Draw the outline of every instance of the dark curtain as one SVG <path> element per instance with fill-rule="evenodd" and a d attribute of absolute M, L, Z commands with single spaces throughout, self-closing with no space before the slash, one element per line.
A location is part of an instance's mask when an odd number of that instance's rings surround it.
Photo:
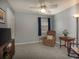
<path fill-rule="evenodd" d="M 52 30 L 51 29 L 50 18 L 48 18 L 48 31 Z"/>
<path fill-rule="evenodd" d="M 41 17 L 38 17 L 38 36 L 41 36 Z"/>
<path fill-rule="evenodd" d="M 38 36 L 41 36 L 41 17 L 38 17 Z M 48 18 L 48 31 L 52 30 L 51 29 L 50 18 Z"/>

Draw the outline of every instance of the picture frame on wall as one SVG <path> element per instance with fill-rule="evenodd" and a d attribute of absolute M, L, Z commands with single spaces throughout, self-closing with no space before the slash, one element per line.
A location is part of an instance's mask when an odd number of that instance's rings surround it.
<path fill-rule="evenodd" d="M 6 21 L 6 15 L 5 11 L 1 8 L 0 9 L 0 23 L 3 23 L 3 25 Z"/>

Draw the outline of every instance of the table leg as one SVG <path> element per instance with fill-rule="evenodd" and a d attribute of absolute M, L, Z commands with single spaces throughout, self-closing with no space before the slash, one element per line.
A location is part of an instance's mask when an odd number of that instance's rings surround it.
<path fill-rule="evenodd" d="M 65 48 L 67 44 L 66 45 L 66 40 L 65 43 Z"/>
<path fill-rule="evenodd" d="M 74 39 L 73 41 L 73 48 L 74 46 Z"/>
<path fill-rule="evenodd" d="M 66 47 L 70 46 L 69 45 L 69 42 L 67 42 L 67 46 Z"/>
<path fill-rule="evenodd" d="M 61 47 L 61 38 L 60 40 L 60 49 Z"/>

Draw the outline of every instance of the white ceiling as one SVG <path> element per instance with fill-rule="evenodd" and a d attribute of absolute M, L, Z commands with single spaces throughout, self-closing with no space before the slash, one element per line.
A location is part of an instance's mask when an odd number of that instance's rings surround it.
<path fill-rule="evenodd" d="M 39 7 L 40 5 L 39 0 L 8 0 L 8 1 L 14 10 L 20 12 L 31 12 L 40 13 L 40 9 L 39 8 L 35 8 L 35 7 Z M 48 10 L 47 14 L 55 14 L 64 10 L 65 9 L 66 9 L 78 3 L 79 3 L 79 0 L 45 0 L 45 3 L 48 8 L 46 9 Z M 57 4 L 57 7 L 56 8 L 52 6 L 56 4 Z M 41 0 L 41 1 L 42 1 L 43 0 Z M 34 8 L 33 9 L 33 7 L 34 7 Z"/>

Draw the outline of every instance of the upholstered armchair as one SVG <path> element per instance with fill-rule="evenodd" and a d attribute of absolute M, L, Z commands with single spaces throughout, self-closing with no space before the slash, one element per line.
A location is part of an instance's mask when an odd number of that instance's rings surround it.
<path fill-rule="evenodd" d="M 56 36 L 56 32 L 54 31 L 48 31 L 47 34 L 48 35 L 42 38 L 43 42 L 44 45 L 51 46 L 55 46 Z"/>

